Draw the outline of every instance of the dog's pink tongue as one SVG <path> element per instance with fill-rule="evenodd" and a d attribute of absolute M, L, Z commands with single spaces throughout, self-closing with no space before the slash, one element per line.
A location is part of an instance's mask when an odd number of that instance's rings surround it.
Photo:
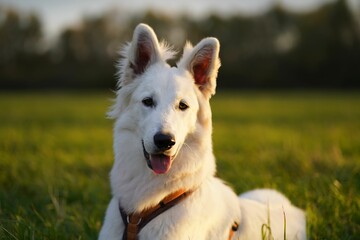
<path fill-rule="evenodd" d="M 162 174 L 167 173 L 171 166 L 171 158 L 168 156 L 160 154 L 161 155 L 157 155 L 153 154 L 155 155 L 150 155 L 150 158 L 151 166 L 153 170 L 156 174 Z"/>

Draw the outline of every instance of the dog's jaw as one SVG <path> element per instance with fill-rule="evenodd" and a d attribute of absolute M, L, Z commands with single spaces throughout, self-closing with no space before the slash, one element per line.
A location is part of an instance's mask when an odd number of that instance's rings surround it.
<path fill-rule="evenodd" d="M 173 160 L 174 159 L 176 154 L 173 156 L 169 156 L 165 154 L 161 153 L 151 154 L 147 152 L 144 145 L 144 141 L 142 139 L 142 144 L 144 156 L 148 167 L 156 174 L 165 174 L 170 170 Z"/>
<path fill-rule="evenodd" d="M 150 160 L 150 155 L 145 149 L 144 142 L 142 139 L 142 144 L 144 156 L 146 160 L 146 162 L 149 168 L 152 169 L 151 163 Z"/>

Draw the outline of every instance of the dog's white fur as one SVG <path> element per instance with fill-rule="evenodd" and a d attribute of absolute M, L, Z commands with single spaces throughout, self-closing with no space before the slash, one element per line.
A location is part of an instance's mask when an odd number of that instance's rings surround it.
<path fill-rule="evenodd" d="M 286 231 L 287 239 L 306 239 L 306 225 L 303 211 L 291 205 L 290 201 L 281 194 L 273 190 L 254 190 L 238 197 L 231 188 L 215 177 L 216 166 L 212 148 L 212 129 L 209 99 L 215 92 L 217 73 L 220 66 L 219 53 L 219 41 L 215 38 L 205 38 L 193 48 L 189 43 L 185 47 L 183 55 L 176 67 L 171 67 L 165 62 L 176 54 L 163 43 L 159 43 L 153 30 L 145 24 L 139 24 L 135 29 L 132 42 L 126 46 L 122 53 L 123 58 L 119 64 L 119 86 L 116 101 L 109 115 L 116 120 L 114 130 L 114 143 L 115 161 L 110 176 L 113 197 L 107 209 L 105 220 L 98 239 L 121 239 L 124 229 L 124 224 L 119 213 L 119 202 L 128 213 L 141 211 L 157 204 L 167 195 L 181 188 L 194 191 L 190 196 L 180 203 L 157 217 L 142 229 L 139 235 L 139 239 L 159 240 L 164 239 L 194 240 L 209 239 L 228 239 L 230 228 L 235 220 L 240 226 L 232 239 L 261 239 L 263 225 L 270 223 L 272 235 L 276 239 L 284 239 L 284 214 L 286 218 Z M 147 165 L 143 150 L 142 141 L 146 152 L 153 153 L 157 151 L 153 138 L 158 131 L 172 134 L 176 140 L 175 145 L 162 153 L 171 157 L 171 167 L 162 174 L 155 174 Z M 154 102 L 154 106 L 145 106 L 143 100 L 150 97 Z M 188 108 L 184 110 L 179 109 L 179 102 L 185 102 Z"/>

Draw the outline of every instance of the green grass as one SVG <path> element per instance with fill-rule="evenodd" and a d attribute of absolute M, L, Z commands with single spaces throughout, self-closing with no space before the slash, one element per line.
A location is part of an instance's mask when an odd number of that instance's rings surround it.
<path fill-rule="evenodd" d="M 283 192 L 297 205 L 306 210 L 307 215 L 309 238 L 314 239 L 358 239 L 360 234 L 360 93 L 250 92 L 219 94 L 212 99 L 214 126 L 214 145 L 218 163 L 218 175 L 232 185 L 237 192 L 263 187 L 275 188 Z M 105 119 L 105 113 L 111 104 L 111 94 L 82 93 L 26 93 L 0 93 L 0 239 L 96 239 L 110 195 L 108 175 L 113 160 L 112 151 L 112 121 Z"/>

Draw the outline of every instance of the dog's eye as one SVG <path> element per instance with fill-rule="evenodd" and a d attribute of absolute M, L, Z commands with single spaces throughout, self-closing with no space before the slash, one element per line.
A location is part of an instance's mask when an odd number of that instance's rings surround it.
<path fill-rule="evenodd" d="M 148 98 L 144 98 L 142 101 L 143 105 L 147 107 L 154 107 L 155 105 L 154 100 L 150 97 L 146 97 Z"/>
<path fill-rule="evenodd" d="M 190 107 L 183 101 L 180 101 L 179 105 L 179 109 L 183 111 L 184 111 Z"/>

